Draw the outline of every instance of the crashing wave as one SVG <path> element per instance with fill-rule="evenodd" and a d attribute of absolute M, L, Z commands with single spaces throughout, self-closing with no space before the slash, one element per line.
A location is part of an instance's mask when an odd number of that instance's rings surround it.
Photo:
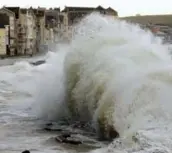
<path fill-rule="evenodd" d="M 155 122 L 155 118 L 169 119 L 166 112 L 163 111 L 162 104 L 165 101 L 162 101 L 161 96 L 167 91 L 168 98 L 172 99 L 171 94 L 168 94 L 172 84 L 171 61 L 168 51 L 161 43 L 159 39 L 154 37 L 151 33 L 146 32 L 136 25 L 132 25 L 123 21 L 115 20 L 111 18 L 106 18 L 96 14 L 92 14 L 84 19 L 78 26 L 78 30 L 77 35 L 74 35 L 72 43 L 70 45 L 70 51 L 67 55 L 65 61 L 65 70 L 67 85 L 68 107 L 73 118 L 73 119 L 87 122 L 92 121 L 94 127 L 103 138 L 109 138 L 119 136 L 129 135 L 141 128 L 146 128 L 149 122 Z M 80 33 L 81 29 L 85 29 Z M 166 103 L 170 102 L 168 99 Z"/>
<path fill-rule="evenodd" d="M 76 27 L 77 31 L 73 36 L 72 42 L 69 45 L 60 47 L 58 51 L 48 54 L 46 59 L 46 63 L 35 67 L 30 65 L 25 66 L 34 77 L 30 81 L 28 87 L 29 91 L 34 87 L 32 92 L 35 102 L 32 107 L 37 116 L 50 120 L 58 120 L 67 116 L 73 121 L 88 122 L 92 122 L 91 128 L 95 129 L 100 137 L 104 139 L 114 138 L 119 136 L 119 138 L 114 140 L 108 147 L 94 152 L 106 152 L 123 153 L 136 152 L 140 153 L 165 152 L 172 150 L 171 133 L 172 107 L 171 103 L 172 97 L 171 91 L 172 87 L 172 64 L 168 46 L 164 46 L 159 38 L 155 38 L 152 34 L 143 30 L 139 26 L 134 25 L 115 19 L 103 17 L 97 14 L 92 14 L 84 18 Z M 19 73 L 23 66 L 16 65 L 16 71 Z M 22 79 L 18 76 L 13 79 Z M 27 86 L 23 83 L 22 88 Z"/>

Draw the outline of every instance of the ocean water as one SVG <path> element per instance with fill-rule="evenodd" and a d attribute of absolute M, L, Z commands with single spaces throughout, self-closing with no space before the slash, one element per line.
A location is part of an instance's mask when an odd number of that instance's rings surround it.
<path fill-rule="evenodd" d="M 41 58 L 46 59 L 46 63 L 38 66 L 31 66 L 27 60 L 21 60 L 11 65 L 2 65 L 0 69 L 1 74 L 0 79 L 0 152 L 5 153 L 17 153 L 29 148 L 34 153 L 51 153 L 74 152 L 82 152 L 103 153 L 107 152 L 114 153 L 172 153 L 172 102 L 172 65 L 171 54 L 168 46 L 163 45 L 160 39 L 153 36 L 150 32 L 142 30 L 139 26 L 130 24 L 113 18 L 100 16 L 99 14 L 91 14 L 85 18 L 76 26 L 71 43 L 64 45 L 59 45 L 57 52 L 49 52 Z M 79 146 L 70 146 L 57 143 L 53 138 L 58 134 L 42 130 L 45 124 L 53 121 L 57 122 L 64 118 L 76 121 L 92 122 L 91 127 L 98 131 L 100 122 L 104 125 L 105 135 L 109 132 L 107 127 L 112 126 L 119 134 L 119 138 L 115 139 L 109 144 L 101 144 L 99 149 L 84 149 Z M 97 144 L 101 143 L 95 140 Z"/>

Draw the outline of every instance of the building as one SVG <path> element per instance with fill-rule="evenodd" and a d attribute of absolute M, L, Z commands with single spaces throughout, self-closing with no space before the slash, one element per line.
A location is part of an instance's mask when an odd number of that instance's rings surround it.
<path fill-rule="evenodd" d="M 68 41 L 69 37 L 69 28 L 71 28 L 67 25 L 69 25 L 68 20 L 68 14 L 64 12 L 61 12 L 59 19 L 60 17 L 60 23 L 59 36 L 60 40 L 58 41 Z"/>
<path fill-rule="evenodd" d="M 105 8 L 105 14 L 108 15 L 116 17 L 118 16 L 118 12 L 110 7 L 109 6 L 106 10 Z"/>
<path fill-rule="evenodd" d="M 55 9 L 50 8 L 50 9 L 45 11 L 45 25 L 49 28 L 60 27 L 60 22 L 59 18 L 60 14 L 60 8 L 53 8 Z"/>
<path fill-rule="evenodd" d="M 65 39 L 69 39 L 69 41 L 72 36 L 73 26 L 74 25 L 78 23 L 78 22 L 82 20 L 82 18 L 89 14 L 93 12 L 97 12 L 103 15 L 113 16 L 116 17 L 118 16 L 118 12 L 114 10 L 110 7 L 106 9 L 101 6 L 93 7 L 70 7 L 66 6 L 61 12 L 62 17 L 61 18 L 62 28 L 64 35 Z"/>
<path fill-rule="evenodd" d="M 34 11 L 35 17 L 36 15 L 36 21 L 37 19 L 36 24 L 37 29 L 38 27 L 37 36 L 37 46 L 40 46 L 45 44 L 46 41 L 45 32 L 46 34 L 45 29 L 45 14 L 46 8 L 44 8 L 38 7 L 37 9 L 33 9 Z"/>
<path fill-rule="evenodd" d="M 86 15 L 87 15 L 93 12 L 97 12 L 104 15 L 107 15 L 116 16 L 114 17 L 118 16 L 118 12 L 109 7 L 109 8 L 106 9 L 101 6 L 95 7 L 68 7 L 66 6 L 62 12 L 66 13 L 68 17 L 68 25 L 72 25 L 76 23 Z"/>
<path fill-rule="evenodd" d="M 36 45 L 37 34 L 36 23 L 36 16 L 35 16 L 33 11 L 32 8 L 26 9 L 22 8 L 21 10 L 20 8 L 18 23 L 18 32 L 17 30 L 18 36 L 18 55 L 31 55 L 31 56 L 36 53 L 37 50 Z"/>
<path fill-rule="evenodd" d="M 44 44 L 48 45 L 50 43 L 54 43 L 54 33 L 53 28 L 45 28 L 45 35 L 46 43 Z"/>
<path fill-rule="evenodd" d="M 29 8 L 29 9 L 17 7 L 4 7 L 3 10 L 4 11 L 12 13 L 14 17 L 15 21 L 15 29 L 16 47 L 15 54 L 17 55 L 21 55 L 26 54 L 31 55 L 39 51 L 41 45 L 45 43 L 45 8 L 42 8 L 38 7 L 38 9 Z"/>
<path fill-rule="evenodd" d="M 8 9 L 9 8 L 4 7 L 0 9 L 0 13 L 3 13 L 7 15 L 8 16 L 9 24 L 9 39 L 8 50 L 7 55 L 13 56 L 16 55 L 17 47 L 17 33 L 15 32 L 17 32 L 16 28 L 17 30 L 16 24 L 15 13 Z"/>
<path fill-rule="evenodd" d="M 10 22 L 9 17 L 7 14 L 4 14 L 0 13 L 0 56 L 3 57 L 7 55 L 7 52 L 9 52 L 9 23 L 10 25 L 9 20 Z"/>
<path fill-rule="evenodd" d="M 45 37 L 46 41 L 45 45 L 47 45 L 45 47 L 49 48 L 47 49 L 52 51 L 54 48 L 55 50 L 55 45 L 56 43 L 54 41 L 55 37 L 53 28 L 45 28 Z"/>
<path fill-rule="evenodd" d="M 62 10 L 63 14 L 65 13 L 67 16 L 67 20 L 68 26 L 70 26 L 76 23 L 86 15 L 94 11 L 95 8 L 91 7 L 71 7 L 65 6 L 64 10 Z"/>
<path fill-rule="evenodd" d="M 70 41 L 71 39 L 74 25 L 78 23 L 83 17 L 93 12 L 98 12 L 104 15 L 118 16 L 118 13 L 110 7 L 106 9 L 101 6 L 95 7 L 68 7 L 66 6 L 63 11 L 60 11 L 60 8 L 53 8 L 48 9 L 39 7 L 35 9 L 31 8 L 9 7 L 4 7 L 0 9 L 0 14 L 5 14 L 9 24 L 5 25 L 2 17 L 0 24 L 2 23 L 1 30 L 2 36 L 4 28 L 6 31 L 6 54 L 11 56 L 16 55 L 32 55 L 39 51 L 45 45 L 53 46 L 59 42 Z"/>
<path fill-rule="evenodd" d="M 72 38 L 73 30 L 73 26 L 79 22 L 82 18 L 91 13 L 96 9 L 93 7 L 73 7 L 65 6 L 65 7 L 61 12 L 61 16 L 62 14 L 61 18 L 62 22 L 61 30 L 63 34 L 62 39 L 64 40 L 62 41 L 66 41 L 68 42 Z"/>
<path fill-rule="evenodd" d="M 28 9 L 17 7 L 4 7 L 5 9 L 10 11 L 13 12 L 15 20 L 15 32 L 16 44 L 15 55 L 31 55 L 35 53 L 35 42 L 36 38 L 35 30 L 36 32 L 35 25 L 35 18 L 32 8 Z"/>
<path fill-rule="evenodd" d="M 55 9 L 50 8 L 49 10 L 46 10 L 45 15 L 45 19 L 46 27 L 51 30 L 52 28 L 53 30 L 54 35 L 53 38 L 53 43 L 58 43 L 59 39 L 61 25 L 60 18 L 60 8 L 53 8 Z"/>
<path fill-rule="evenodd" d="M 6 43 L 6 38 L 5 40 L 6 35 L 6 31 L 5 27 L 0 26 L 0 55 L 1 57 L 6 56 L 6 50 L 7 52 Z"/>

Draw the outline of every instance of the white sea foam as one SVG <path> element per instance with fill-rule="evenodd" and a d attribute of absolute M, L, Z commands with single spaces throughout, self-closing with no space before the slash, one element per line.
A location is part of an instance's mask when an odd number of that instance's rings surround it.
<path fill-rule="evenodd" d="M 146 32 L 136 25 L 129 24 L 123 21 L 115 20 L 111 18 L 102 17 L 96 14 L 92 14 L 84 19 L 78 26 L 85 30 L 80 35 L 79 31 L 73 38 L 73 40 L 70 46 L 70 52 L 67 56 L 65 62 L 65 67 L 67 79 L 67 84 L 69 103 L 69 108 L 73 114 L 77 116 L 79 120 L 101 120 L 105 127 L 112 124 L 119 133 L 122 143 L 125 141 L 130 144 L 129 147 L 134 148 L 137 143 L 133 143 L 132 137 L 137 133 L 140 149 L 141 151 L 159 150 L 158 147 L 162 149 L 159 142 L 156 130 L 162 129 L 165 138 L 170 132 L 163 128 L 167 127 L 170 129 L 172 116 L 171 105 L 172 96 L 171 92 L 172 86 L 172 62 L 167 46 L 162 45 L 160 38 L 155 38 L 150 32 Z M 154 139 L 150 138 L 148 135 L 155 132 Z M 147 147 L 142 148 L 146 143 L 150 143 Z M 123 151 L 128 149 L 122 147 L 119 150 Z M 165 143 L 169 145 L 171 141 L 169 137 L 168 142 Z M 148 130 L 151 129 L 148 134 L 143 132 Z M 165 149 L 172 149 L 169 146 Z"/>

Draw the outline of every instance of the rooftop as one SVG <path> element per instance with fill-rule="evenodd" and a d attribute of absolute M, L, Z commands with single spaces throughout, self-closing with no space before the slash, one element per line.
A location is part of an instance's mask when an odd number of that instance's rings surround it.
<path fill-rule="evenodd" d="M 92 11 L 96 10 L 103 11 L 108 11 L 112 12 L 116 15 L 118 15 L 118 12 L 112 8 L 111 7 L 105 8 L 100 5 L 96 7 L 79 7 L 69 6 L 65 6 L 65 8 L 61 11 L 64 12 L 70 11 L 68 12 L 73 11 Z"/>
<path fill-rule="evenodd" d="M 19 13 L 20 7 L 4 7 L 7 9 L 15 13 L 15 18 L 18 19 L 19 17 Z"/>
<path fill-rule="evenodd" d="M 96 9 L 93 7 L 79 7 L 69 6 L 65 6 L 65 8 L 61 11 L 63 12 L 72 11 L 79 10 L 77 11 L 84 10 L 91 10 L 89 11 Z"/>

